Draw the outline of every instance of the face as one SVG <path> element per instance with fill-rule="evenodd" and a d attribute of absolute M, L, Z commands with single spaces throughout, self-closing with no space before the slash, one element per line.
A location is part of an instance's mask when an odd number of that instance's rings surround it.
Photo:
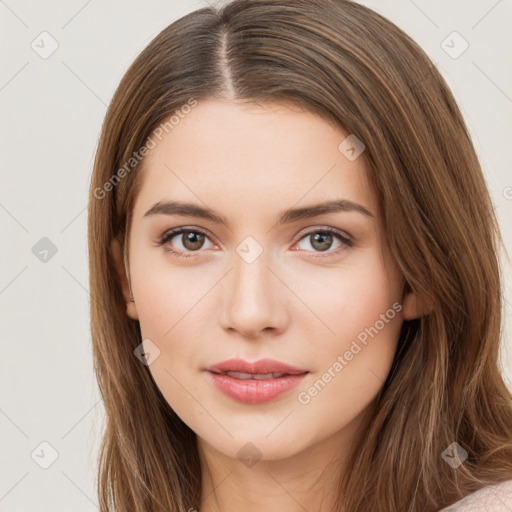
<path fill-rule="evenodd" d="M 226 456 L 235 457 L 248 442 L 255 446 L 264 460 L 283 458 L 350 432 L 383 385 L 393 359 L 404 314 L 401 275 L 391 257 L 382 230 L 377 201 L 369 181 L 363 155 L 356 159 L 344 141 L 348 135 L 316 115 L 286 104 L 249 105 L 218 101 L 199 102 L 151 151 L 144 161 L 143 183 L 135 203 L 129 241 L 129 274 L 135 302 L 128 302 L 128 315 L 139 320 L 152 376 L 171 407 L 201 440 Z M 242 373 L 221 376 L 205 369 L 231 359 L 243 359 L 250 367 L 232 367 Z M 291 376 L 277 366 L 251 367 L 251 363 L 267 358 L 296 368 L 300 375 Z M 307 210 L 330 202 L 339 208 Z M 170 203 L 187 203 L 195 208 L 177 208 Z"/>

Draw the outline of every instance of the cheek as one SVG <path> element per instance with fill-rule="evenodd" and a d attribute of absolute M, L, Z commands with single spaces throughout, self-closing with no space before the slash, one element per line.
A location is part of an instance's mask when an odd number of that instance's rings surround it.
<path fill-rule="evenodd" d="M 182 269 L 153 265 L 152 269 L 139 275 L 140 283 L 137 298 L 137 308 L 142 338 L 151 340 L 158 348 L 158 355 L 148 368 L 156 384 L 169 404 L 187 424 L 197 415 L 201 415 L 201 410 L 192 407 L 191 396 L 202 396 L 197 380 L 200 375 L 200 364 L 201 344 L 205 342 L 204 330 L 205 324 L 205 314 L 201 307 L 209 298 L 204 296 L 214 284 L 204 280 L 196 282 L 193 269 Z"/>
<path fill-rule="evenodd" d="M 377 251 L 358 252 L 353 259 L 335 269 L 321 268 L 307 272 L 308 277 L 295 282 L 301 283 L 300 288 L 296 288 L 297 295 L 304 298 L 304 302 L 313 315 L 303 319 L 303 328 L 311 331 L 313 323 L 324 331 L 325 336 L 318 335 L 309 337 L 311 342 L 317 342 L 324 351 L 326 344 L 333 350 L 341 350 L 359 336 L 363 341 L 368 329 L 374 332 L 374 326 L 379 331 L 380 339 L 387 338 L 394 339 L 398 334 L 401 322 L 401 310 L 398 275 L 394 269 L 385 266 Z"/>
<path fill-rule="evenodd" d="M 136 307 L 143 336 L 161 339 L 169 339 L 176 337 L 175 332 L 185 325 L 194 327 L 198 322 L 191 323 L 190 319 L 199 303 L 215 282 L 215 276 L 209 276 L 208 272 L 192 266 L 188 267 L 181 267 L 170 262 L 172 256 L 167 254 L 163 248 L 153 248 L 148 251 L 139 251 L 139 254 L 134 254 L 132 275 L 135 285 Z"/>
<path fill-rule="evenodd" d="M 309 304 L 329 328 L 323 329 L 324 335 L 308 336 L 311 353 L 318 354 L 315 363 L 315 374 L 299 391 L 298 402 L 304 405 L 302 412 L 308 418 L 322 417 L 332 433 L 347 424 L 364 410 L 382 387 L 390 370 L 396 350 L 402 319 L 398 280 L 392 279 L 379 258 L 362 259 L 359 265 L 338 273 L 336 279 L 320 280 L 321 289 L 317 288 L 308 295 Z"/>
<path fill-rule="evenodd" d="M 133 256 L 133 280 L 138 284 L 134 293 L 142 338 L 151 340 L 159 350 L 158 357 L 150 364 L 149 369 L 157 385 L 172 406 L 179 409 L 181 402 L 184 408 L 190 398 L 189 392 L 194 394 L 202 360 L 201 356 L 210 340 L 206 339 L 212 326 L 208 316 L 214 309 L 210 307 L 213 294 L 208 295 L 214 288 L 219 277 L 205 267 L 181 267 L 175 264 L 171 265 L 168 254 L 157 254 L 164 249 L 159 249 Z"/>

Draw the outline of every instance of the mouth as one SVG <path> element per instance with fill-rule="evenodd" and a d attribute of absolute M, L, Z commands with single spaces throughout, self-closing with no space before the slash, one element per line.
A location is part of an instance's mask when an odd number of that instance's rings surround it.
<path fill-rule="evenodd" d="M 308 370 L 299 368 L 283 362 L 271 359 L 263 359 L 253 362 L 249 362 L 242 359 L 230 359 L 213 365 L 204 369 L 208 371 L 219 374 L 230 374 L 233 378 L 246 379 L 255 378 L 262 379 L 278 378 L 287 375 L 297 375 L 308 372 Z"/>
<path fill-rule="evenodd" d="M 232 359 L 204 369 L 215 388 L 230 398 L 246 404 L 257 404 L 270 401 L 297 386 L 302 380 L 310 372 L 278 361 L 266 359 L 252 363 L 242 360 Z"/>
<path fill-rule="evenodd" d="M 224 375 L 240 380 L 247 380 L 251 379 L 258 380 L 265 380 L 274 379 L 291 376 L 292 375 L 301 375 L 309 372 L 305 371 L 305 372 L 290 374 L 292 373 L 248 373 L 232 371 L 222 372 L 216 372 L 212 371 L 210 372 L 219 375 Z"/>

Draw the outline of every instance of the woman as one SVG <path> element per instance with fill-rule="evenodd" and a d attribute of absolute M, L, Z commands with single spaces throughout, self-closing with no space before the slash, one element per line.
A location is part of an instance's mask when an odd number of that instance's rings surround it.
<path fill-rule="evenodd" d="M 497 254 L 499 231 L 477 157 L 459 109 L 443 79 L 422 50 L 397 27 L 373 11 L 347 0 L 235 0 L 221 9 L 201 9 L 181 18 L 162 31 L 137 58 L 121 81 L 107 113 L 99 143 L 90 190 L 89 221 L 91 324 L 96 373 L 105 404 L 107 422 L 100 459 L 98 489 L 102 511 L 229 511 L 234 510 L 405 511 L 437 511 L 464 498 L 476 500 L 486 491 L 499 505 L 506 502 L 512 479 L 512 401 L 498 368 L 501 292 Z"/>

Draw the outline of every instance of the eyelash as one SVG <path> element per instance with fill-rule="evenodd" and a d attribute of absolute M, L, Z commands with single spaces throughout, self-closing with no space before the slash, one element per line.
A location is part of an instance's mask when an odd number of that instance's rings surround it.
<path fill-rule="evenodd" d="M 344 245 L 335 250 L 325 251 L 325 255 L 320 252 L 314 257 L 318 257 L 322 258 L 336 255 L 347 247 L 349 248 L 353 246 L 353 241 L 334 228 L 327 227 L 310 231 L 299 237 L 295 243 L 299 242 L 303 239 L 316 233 L 328 233 L 334 235 Z M 200 233 L 209 238 L 207 233 L 200 229 L 185 227 L 181 227 L 164 233 L 159 240 L 158 245 L 162 246 L 176 236 L 188 231 L 195 233 Z M 187 253 L 168 247 L 164 249 L 178 257 L 186 258 L 193 257 L 199 252 L 205 252 L 200 250 Z"/>

